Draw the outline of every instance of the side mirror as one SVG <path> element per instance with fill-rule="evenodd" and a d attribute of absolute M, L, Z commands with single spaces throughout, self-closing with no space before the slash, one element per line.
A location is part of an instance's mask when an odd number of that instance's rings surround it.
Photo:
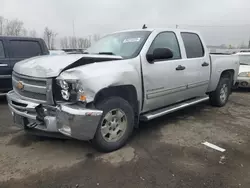
<path fill-rule="evenodd" d="M 173 56 L 173 52 L 168 48 L 156 48 L 153 52 L 153 54 L 147 54 L 146 59 L 147 57 L 147 60 L 151 63 L 156 60 L 162 60 L 171 59 Z"/>

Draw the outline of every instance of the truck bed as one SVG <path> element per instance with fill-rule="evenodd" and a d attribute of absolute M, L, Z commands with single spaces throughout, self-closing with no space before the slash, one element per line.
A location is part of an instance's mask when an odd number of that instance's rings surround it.
<path fill-rule="evenodd" d="M 211 70 L 210 79 L 210 83 L 208 88 L 208 92 L 213 91 L 215 90 L 218 82 L 220 78 L 223 69 L 224 70 L 232 70 L 233 75 L 234 73 L 234 79 L 233 77 L 234 83 L 236 82 L 239 70 L 239 59 L 238 55 L 234 54 L 224 53 L 210 53 Z"/>

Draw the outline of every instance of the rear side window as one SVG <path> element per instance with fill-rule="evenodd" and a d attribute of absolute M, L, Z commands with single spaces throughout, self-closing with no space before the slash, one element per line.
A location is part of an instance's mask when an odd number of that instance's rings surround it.
<path fill-rule="evenodd" d="M 36 41 L 29 41 L 15 40 L 11 40 L 10 43 L 10 47 L 11 57 L 14 58 L 27 58 L 36 56 L 41 55 L 42 55 L 42 52 L 40 44 Z"/>
<path fill-rule="evenodd" d="M 185 32 L 181 33 L 181 34 L 184 44 L 187 56 L 187 58 L 196 58 L 203 57 L 204 55 L 204 49 L 201 41 L 198 35 L 194 33 L 183 33 Z"/>
<path fill-rule="evenodd" d="M 4 48 L 3 43 L 4 42 L 0 41 L 0 58 L 5 58 Z"/>

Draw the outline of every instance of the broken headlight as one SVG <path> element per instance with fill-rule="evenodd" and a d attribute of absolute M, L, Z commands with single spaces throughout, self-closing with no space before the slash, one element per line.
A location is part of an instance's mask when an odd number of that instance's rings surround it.
<path fill-rule="evenodd" d="M 71 102 L 78 102 L 76 101 L 84 102 L 86 101 L 86 97 L 83 89 L 81 84 L 79 80 L 75 79 L 66 80 L 66 79 L 57 78 L 56 81 L 56 82 L 60 89 L 60 95 L 63 100 Z"/>

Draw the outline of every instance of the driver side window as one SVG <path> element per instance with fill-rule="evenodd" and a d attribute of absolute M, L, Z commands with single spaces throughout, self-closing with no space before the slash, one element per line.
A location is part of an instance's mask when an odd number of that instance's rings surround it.
<path fill-rule="evenodd" d="M 180 49 L 179 46 L 178 41 L 174 32 L 165 32 L 158 34 L 152 43 L 149 49 L 148 54 L 153 54 L 153 51 L 157 48 L 166 48 L 170 49 L 173 53 L 173 58 L 172 56 L 171 60 L 176 59 L 181 59 Z"/>

